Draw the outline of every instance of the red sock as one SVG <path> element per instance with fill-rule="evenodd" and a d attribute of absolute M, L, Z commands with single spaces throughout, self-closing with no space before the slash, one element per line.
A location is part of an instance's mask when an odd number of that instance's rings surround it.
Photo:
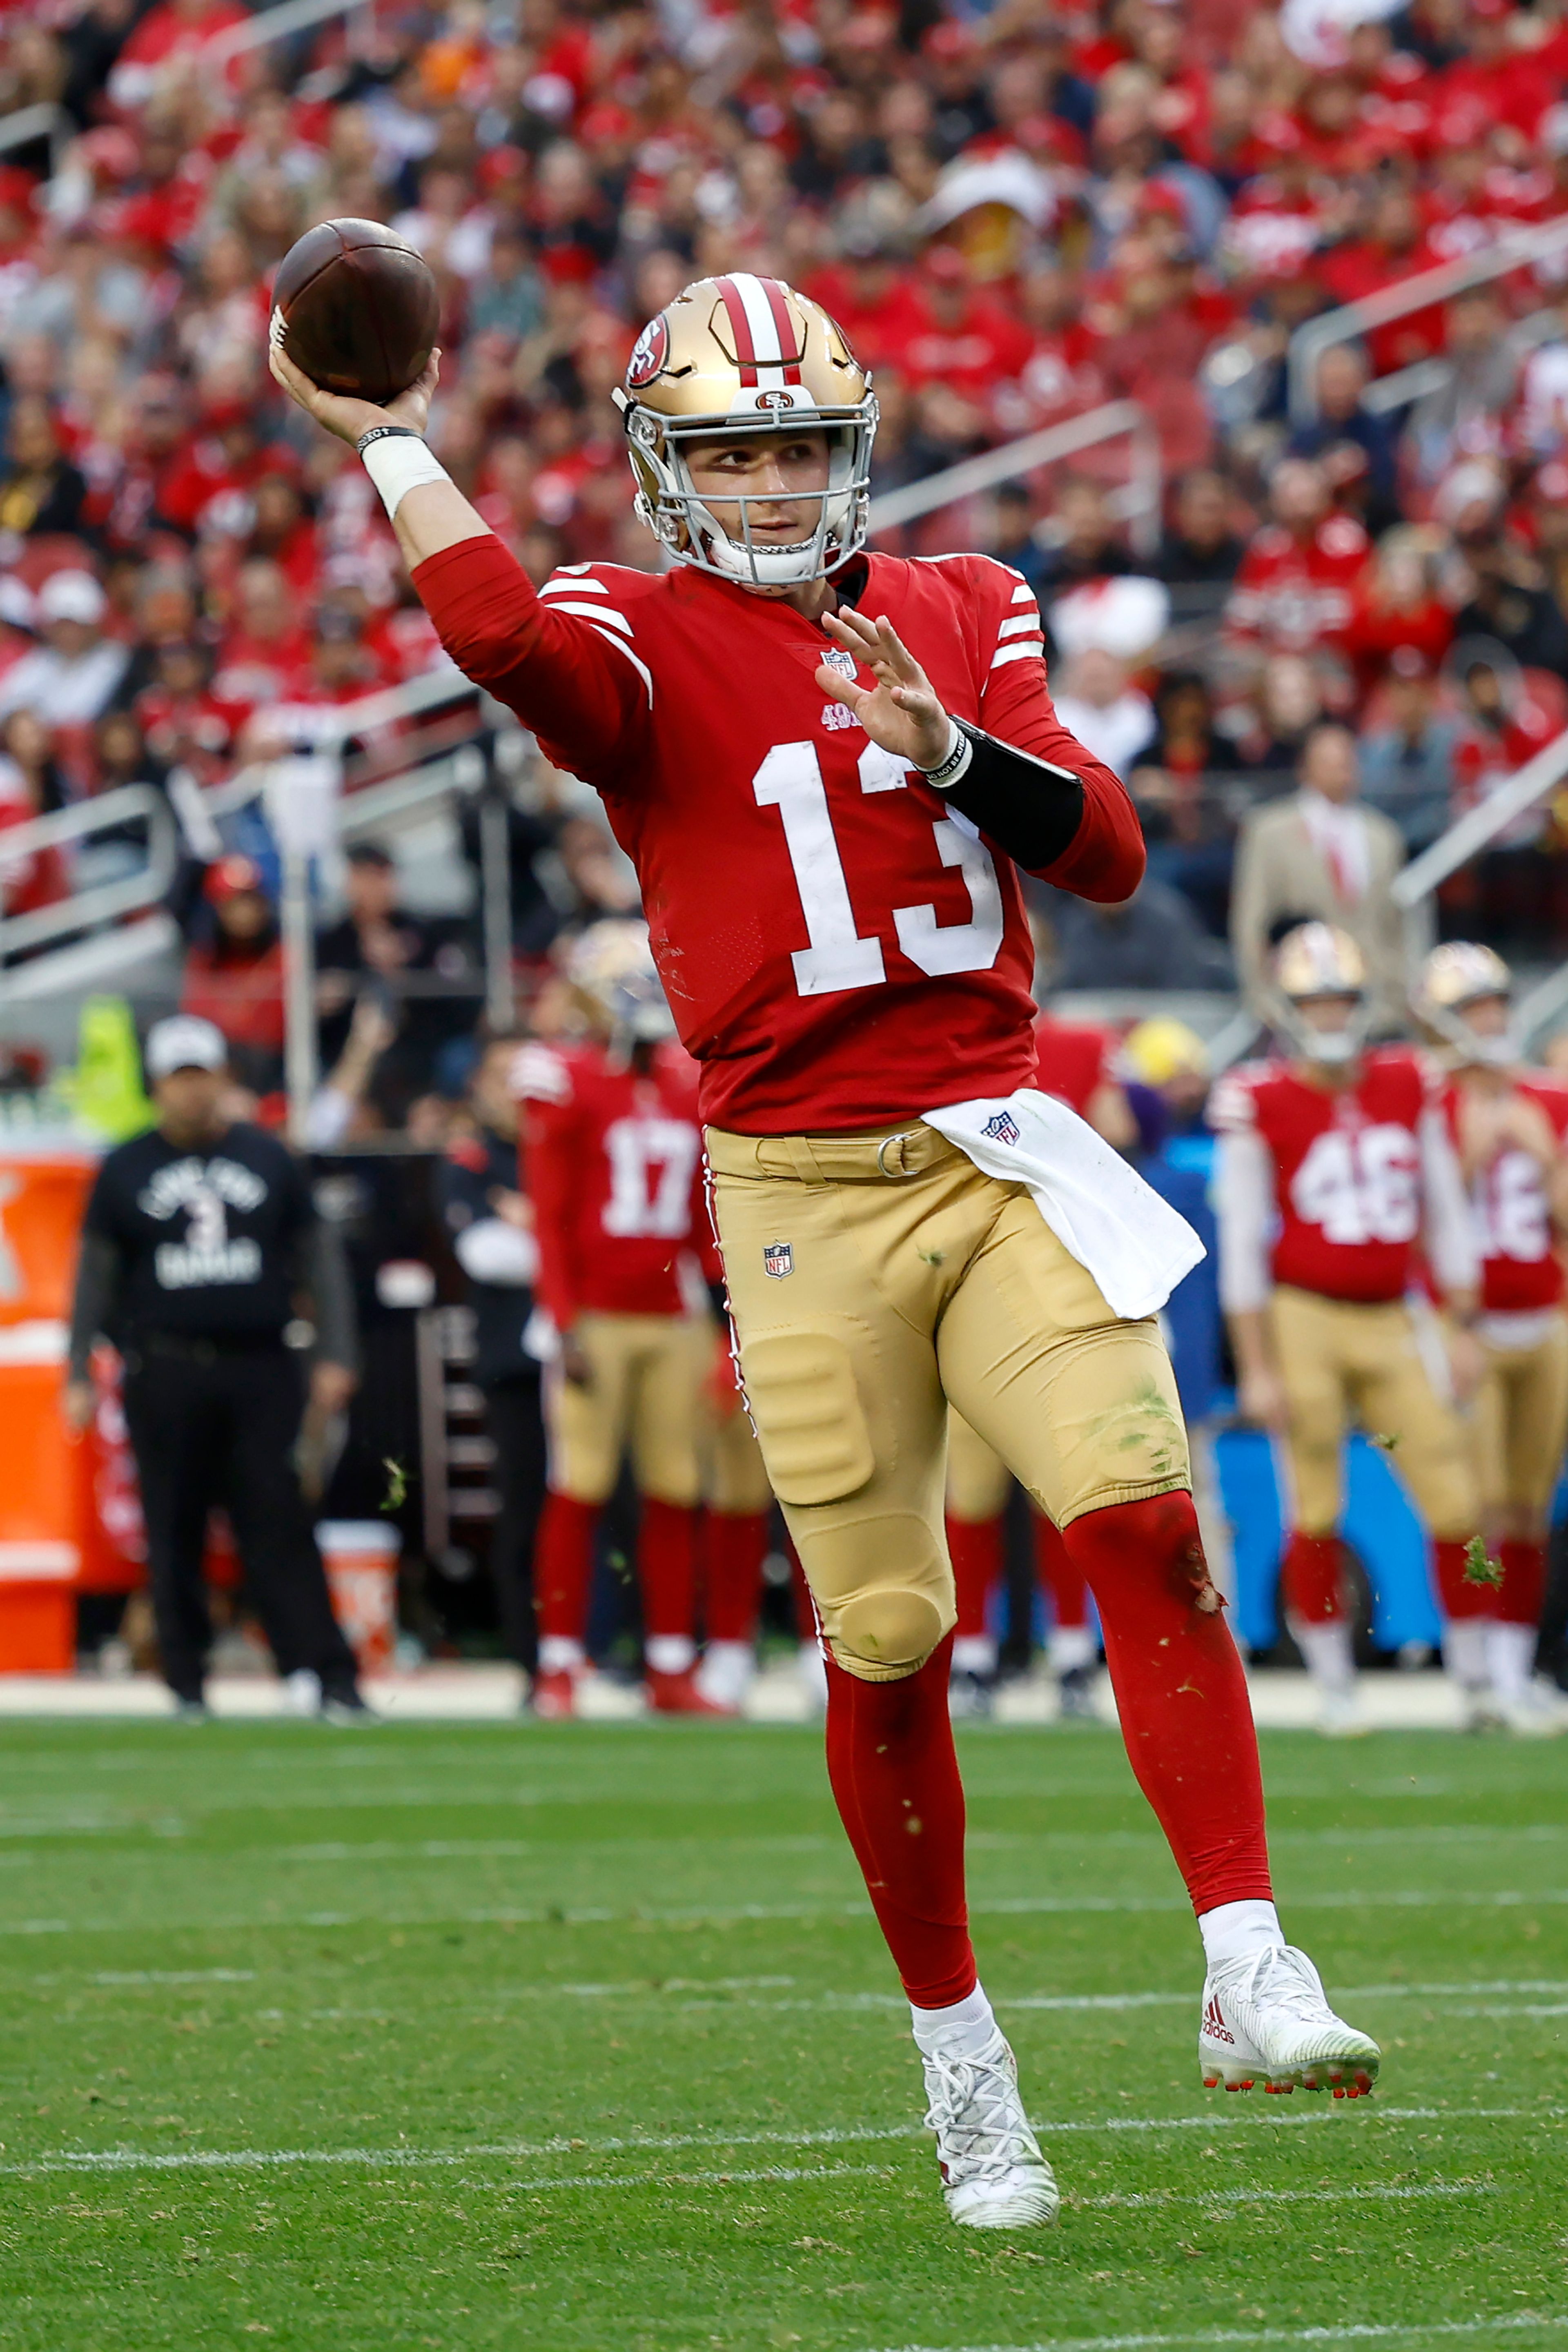
<path fill-rule="evenodd" d="M 961 1520 L 949 1515 L 946 1521 L 946 1535 L 955 1584 L 957 1618 L 955 1632 L 956 1638 L 984 1637 L 987 1632 L 987 1605 L 992 1590 L 1001 1578 L 1003 1563 L 1003 1523 L 1000 1517 L 978 1521 Z"/>
<path fill-rule="evenodd" d="M 669 1635 L 692 1637 L 695 1624 L 695 1510 L 646 1496 L 642 1497 L 637 1551 L 645 1638 Z"/>
<path fill-rule="evenodd" d="M 1198 1914 L 1235 1900 L 1272 1899 L 1258 1746 L 1242 1665 L 1208 1573 L 1191 1495 L 1179 1492 L 1097 1510 L 1071 1523 L 1064 1538 L 1093 1591 L 1124 1738 L 1134 1774 L 1161 1822 Z"/>
<path fill-rule="evenodd" d="M 1033 1514 L 1037 1578 L 1050 1600 L 1054 1626 L 1058 1629 L 1082 1629 L 1087 1627 L 1087 1584 L 1081 1570 L 1073 1560 L 1059 1529 L 1049 1518 L 1037 1512 Z"/>
<path fill-rule="evenodd" d="M 1280 1583 L 1287 1612 L 1310 1625 L 1341 1622 L 1345 1615 L 1341 1544 L 1337 1535 L 1314 1536 L 1297 1531 L 1290 1534 L 1280 1565 Z"/>
<path fill-rule="evenodd" d="M 977 1982 L 964 1897 L 964 1804 L 949 1716 L 950 1634 L 917 1674 L 896 1682 L 875 1684 L 858 1679 L 827 1661 L 826 1761 L 833 1793 L 907 1996 L 919 2008 L 943 2008 L 966 1998 Z"/>
<path fill-rule="evenodd" d="M 707 1640 L 746 1643 L 753 1639 L 760 1608 L 763 1565 L 766 1551 L 768 1523 L 767 1514 L 708 1512 L 705 1523 L 704 1618 Z"/>
<path fill-rule="evenodd" d="M 1501 1622 L 1535 1628 L 1540 1623 L 1544 1603 L 1547 1567 L 1547 1552 L 1545 1543 L 1515 1538 L 1503 1540 L 1500 1548 L 1504 1583 L 1495 1600 L 1495 1613 Z"/>
<path fill-rule="evenodd" d="M 535 1578 L 538 1626 L 541 1636 L 560 1636 L 581 1642 L 584 1637 L 593 1559 L 593 1542 L 600 1508 L 552 1491 L 546 1495 L 535 1547 Z"/>
<path fill-rule="evenodd" d="M 1492 1619 L 1500 1615 L 1499 1587 L 1468 1580 L 1465 1574 L 1468 1547 L 1467 1541 L 1436 1539 L 1433 1544 L 1433 1574 L 1442 1615 L 1447 1620 Z"/>

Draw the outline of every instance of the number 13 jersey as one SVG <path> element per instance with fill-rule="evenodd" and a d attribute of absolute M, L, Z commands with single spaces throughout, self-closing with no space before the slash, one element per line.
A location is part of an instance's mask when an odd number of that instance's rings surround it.
<path fill-rule="evenodd" d="M 819 626 L 785 604 L 682 567 L 657 575 L 596 563 L 555 574 L 538 595 L 510 554 L 489 535 L 462 542 L 417 566 L 414 581 L 453 659 L 533 728 L 547 756 L 594 786 L 637 871 L 654 950 L 682 1042 L 700 1066 L 700 1117 L 719 1128 L 760 1134 L 857 1131 L 1034 1083 L 1033 945 L 1014 866 L 910 768 L 872 743 L 846 706 L 825 701 L 815 669 L 847 665 Z M 1125 788 L 1059 725 L 1047 689 L 1039 607 L 1019 573 L 980 555 L 910 561 L 874 553 L 847 567 L 842 591 L 866 616 L 888 618 L 951 712 L 1080 778 L 1084 814 L 1073 841 L 1044 877 L 1074 894 L 1110 902 L 1129 898 L 1142 873 L 1142 836 Z"/>

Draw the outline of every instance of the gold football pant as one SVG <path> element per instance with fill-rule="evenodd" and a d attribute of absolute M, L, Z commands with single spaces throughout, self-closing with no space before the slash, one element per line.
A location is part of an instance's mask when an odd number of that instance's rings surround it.
<path fill-rule="evenodd" d="M 570 1382 L 554 1368 L 544 1391 L 551 1488 L 577 1502 L 602 1506 L 613 1491 L 624 1455 L 629 1452 L 637 1486 L 647 1497 L 682 1508 L 695 1506 L 700 1496 L 700 1431 L 704 1378 L 712 1349 L 712 1326 L 704 1317 L 584 1313 L 574 1326 L 593 1374 L 586 1385 Z"/>
<path fill-rule="evenodd" d="M 956 1621 L 942 1521 L 949 1400 L 1058 1527 L 1104 1507 L 1189 1486 L 1186 1441 L 1171 1367 L 1154 1320 L 1117 1320 L 1093 1280 L 1048 1230 L 1025 1188 L 989 1178 L 935 1131 L 920 1124 L 879 1139 L 754 1139 L 708 1130 L 716 1216 L 747 1395 L 773 1490 L 782 1504 L 835 1657 L 843 1669 L 868 1681 L 893 1681 L 915 1673 Z"/>
<path fill-rule="evenodd" d="M 1434 1386 L 1409 1308 L 1401 1301 L 1373 1304 L 1338 1300 L 1282 1286 L 1270 1303 L 1275 1350 L 1287 1405 L 1286 1453 L 1293 1492 L 1292 1526 L 1306 1536 L 1331 1536 L 1338 1526 L 1343 1506 L 1343 1444 L 1352 1426 L 1393 1442 L 1390 1459 L 1431 1533 L 1437 1540 L 1466 1540 L 1477 1528 L 1475 1488 L 1464 1423 Z"/>
<path fill-rule="evenodd" d="M 1568 1315 L 1555 1311 L 1547 1332 L 1533 1345 L 1511 1349 L 1484 1341 L 1485 1370 L 1472 1409 L 1470 1423 L 1475 1469 L 1488 1529 L 1517 1536 L 1535 1535 L 1543 1528 L 1568 1444 Z"/>

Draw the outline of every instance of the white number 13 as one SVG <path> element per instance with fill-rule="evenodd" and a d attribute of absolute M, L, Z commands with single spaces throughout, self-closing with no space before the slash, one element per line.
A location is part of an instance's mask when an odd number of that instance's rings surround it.
<path fill-rule="evenodd" d="M 880 940 L 858 936 L 816 745 L 808 740 L 774 746 L 752 780 L 759 805 L 778 807 L 810 944 L 792 956 L 798 993 L 806 996 L 880 984 L 887 979 Z M 995 868 L 986 848 L 949 818 L 932 819 L 932 831 L 942 866 L 959 869 L 968 888 L 973 917 L 966 924 L 941 925 L 931 903 L 892 909 L 899 947 L 916 968 L 931 977 L 990 969 L 1003 943 L 1004 910 Z M 908 768 L 876 744 L 867 744 L 858 762 L 861 791 L 867 794 L 904 788 Z"/>

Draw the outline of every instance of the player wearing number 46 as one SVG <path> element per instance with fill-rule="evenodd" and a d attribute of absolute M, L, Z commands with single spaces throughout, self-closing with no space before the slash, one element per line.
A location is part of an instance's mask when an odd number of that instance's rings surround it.
<path fill-rule="evenodd" d="M 552 758 L 594 784 L 637 870 L 658 962 L 681 1039 L 697 1061 L 718 1230 L 749 1405 L 824 1628 L 829 1780 L 912 2009 L 949 2215 L 963 2226 L 1014 2227 L 1053 2218 L 1058 2191 L 1026 2118 L 1011 2055 L 978 1980 L 964 1907 L 963 1801 L 946 1701 L 954 1591 L 942 1527 L 949 1400 L 1055 1520 L 1095 1594 L 1124 1735 L 1199 1913 L 1208 1967 L 1199 2041 L 1205 2080 L 1370 2089 L 1377 2048 L 1333 2015 L 1310 1961 L 1284 1943 L 1271 1896 L 1256 1743 L 1242 1669 L 1199 1543 L 1177 1395 L 1154 1316 L 1200 1250 L 1189 1230 L 1080 1120 L 1034 1087 L 1032 950 L 1016 866 L 1098 901 L 1125 900 L 1143 870 L 1139 826 L 1124 787 L 1058 723 L 1047 689 L 1038 606 L 1019 573 L 976 555 L 913 562 L 865 551 L 876 400 L 835 322 L 783 283 L 737 273 L 689 285 L 638 338 L 621 397 L 638 510 L 671 559 L 662 575 L 587 565 L 533 587 L 417 440 L 435 373 L 384 412 L 320 393 L 274 352 L 274 373 L 325 427 L 363 446 L 421 594 L 453 658 L 531 725 Z"/>
<path fill-rule="evenodd" d="M 1479 1666 L 1473 1628 L 1480 1590 L 1467 1579 L 1467 1547 L 1479 1529 L 1479 1508 L 1466 1434 L 1454 1407 L 1473 1390 L 1480 1363 L 1473 1336 L 1480 1265 L 1458 1162 L 1429 1073 L 1408 1048 L 1364 1049 L 1370 1013 L 1363 959 L 1349 935 L 1317 921 L 1290 931 L 1274 957 L 1270 1006 L 1285 1055 L 1231 1073 L 1214 1091 L 1209 1114 L 1221 1137 L 1217 1191 L 1221 1295 L 1234 1340 L 1242 1413 L 1279 1434 L 1289 1528 L 1280 1577 L 1287 1621 L 1322 1695 L 1324 1731 L 1356 1730 L 1353 1660 L 1340 1539 L 1344 1438 L 1354 1425 L 1385 1444 L 1430 1533 L 1447 1666 L 1470 1701 Z M 1447 1329 L 1410 1298 L 1420 1249 L 1448 1314 Z"/>

